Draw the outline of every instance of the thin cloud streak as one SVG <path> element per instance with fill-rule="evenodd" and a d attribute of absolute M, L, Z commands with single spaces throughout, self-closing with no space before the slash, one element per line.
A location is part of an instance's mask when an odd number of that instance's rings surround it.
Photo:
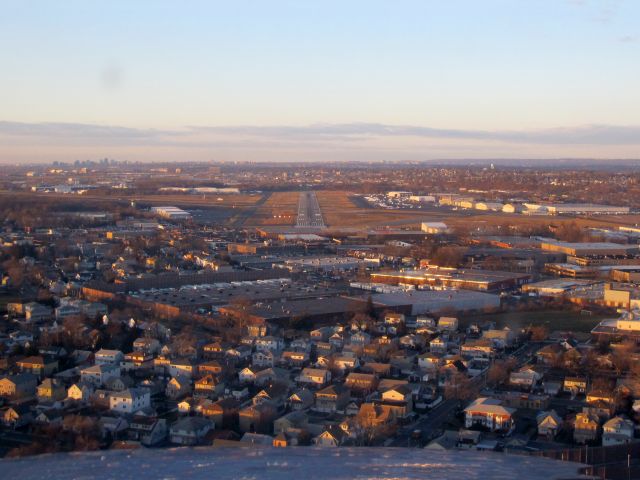
<path fill-rule="evenodd" d="M 160 146 L 169 144 L 186 147 L 193 145 L 203 147 L 208 145 L 219 146 L 221 141 L 242 145 L 238 140 L 283 143 L 347 142 L 364 141 L 387 138 L 404 138 L 454 140 L 468 140 L 538 145 L 640 145 L 640 126 L 591 125 L 534 130 L 506 131 L 447 129 L 408 125 L 391 125 L 375 123 L 315 124 L 304 126 L 190 126 L 172 129 L 144 129 L 128 127 L 72 123 L 28 123 L 0 121 L 0 137 L 4 137 L 3 146 L 13 143 L 23 143 L 20 139 L 42 144 L 48 143 L 59 145 L 68 142 L 72 144 L 123 145 L 147 145 Z"/>

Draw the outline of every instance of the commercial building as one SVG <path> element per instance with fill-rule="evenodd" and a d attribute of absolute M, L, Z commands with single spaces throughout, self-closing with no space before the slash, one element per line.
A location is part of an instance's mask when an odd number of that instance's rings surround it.
<path fill-rule="evenodd" d="M 631 340 L 640 341 L 640 311 L 636 310 L 632 310 L 623 313 L 619 318 L 603 320 L 591 331 L 592 339 L 597 342 L 604 341 L 614 341 Z"/>
<path fill-rule="evenodd" d="M 565 242 L 546 238 L 541 240 L 540 248 L 544 250 L 564 253 L 571 256 L 587 256 L 591 255 L 602 256 L 625 256 L 638 253 L 639 249 L 638 245 L 626 244 L 621 244 L 606 242 Z"/>
<path fill-rule="evenodd" d="M 449 230 L 448 226 L 443 222 L 421 222 L 421 230 L 428 234 L 440 234 L 447 233 Z"/>
<path fill-rule="evenodd" d="M 279 267 L 287 269 L 292 272 L 311 271 L 328 272 L 338 270 L 354 270 L 364 265 L 365 261 L 352 257 L 340 257 L 335 256 L 331 257 L 303 257 L 287 260 Z"/>
<path fill-rule="evenodd" d="M 633 310 L 636 309 L 640 309 L 640 288 L 631 285 L 617 284 L 606 284 L 604 290 L 604 304 L 609 307 L 629 309 Z"/>
<path fill-rule="evenodd" d="M 519 287 L 529 282 L 531 275 L 524 273 L 508 272 L 488 270 L 469 270 L 450 268 L 433 267 L 425 269 L 417 270 L 371 273 L 371 281 L 377 283 L 397 284 L 426 285 L 434 287 L 455 288 L 482 291 L 500 291 Z"/>
<path fill-rule="evenodd" d="M 371 298 L 375 306 L 381 305 L 387 309 L 393 310 L 412 315 L 419 315 L 452 311 L 468 311 L 500 308 L 500 296 L 491 294 L 464 290 L 432 291 L 417 291 L 374 294 Z M 362 296 L 362 300 L 369 298 Z"/>
<path fill-rule="evenodd" d="M 191 218 L 191 214 L 177 207 L 171 206 L 159 206 L 157 207 L 152 207 L 151 212 L 155 213 L 162 217 L 172 220 L 185 220 Z"/>
<path fill-rule="evenodd" d="M 573 204 L 569 203 L 565 204 L 555 203 L 523 203 L 527 210 L 525 213 L 559 215 L 566 214 L 581 215 L 611 215 L 628 214 L 631 208 L 627 207 L 593 204 Z"/>

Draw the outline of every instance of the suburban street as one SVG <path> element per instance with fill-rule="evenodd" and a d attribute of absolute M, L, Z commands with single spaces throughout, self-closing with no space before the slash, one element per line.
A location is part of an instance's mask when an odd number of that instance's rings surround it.
<path fill-rule="evenodd" d="M 420 440 L 422 444 L 426 443 L 436 437 L 448 419 L 452 417 L 459 403 L 458 400 L 444 400 L 441 404 L 434 408 L 427 414 L 422 416 L 415 422 L 400 429 L 397 435 L 394 439 L 388 446 L 397 447 L 404 447 L 408 446 L 411 439 L 412 431 L 421 430 L 421 436 Z"/>

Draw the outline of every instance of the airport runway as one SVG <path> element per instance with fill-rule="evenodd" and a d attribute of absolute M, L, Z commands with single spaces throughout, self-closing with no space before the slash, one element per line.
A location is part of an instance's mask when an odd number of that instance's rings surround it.
<path fill-rule="evenodd" d="M 296 228 L 325 228 L 325 224 L 315 192 L 300 192 Z"/>

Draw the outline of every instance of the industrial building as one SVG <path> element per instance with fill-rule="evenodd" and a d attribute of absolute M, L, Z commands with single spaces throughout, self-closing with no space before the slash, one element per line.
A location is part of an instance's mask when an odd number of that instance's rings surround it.
<path fill-rule="evenodd" d="M 587 256 L 591 255 L 608 256 L 613 256 L 620 255 L 624 256 L 638 253 L 639 249 L 638 245 L 626 244 L 620 244 L 608 242 L 565 242 L 546 238 L 541 240 L 541 249 L 544 250 L 564 253 L 571 256 Z"/>
<path fill-rule="evenodd" d="M 371 273 L 371 282 L 394 284 L 426 285 L 434 287 L 455 288 L 482 291 L 500 291 L 519 287 L 529 282 L 531 278 L 530 274 L 522 273 L 487 270 L 476 270 L 434 267 L 425 269 L 402 271 Z"/>
<path fill-rule="evenodd" d="M 383 305 L 388 309 L 401 309 L 404 314 L 417 315 L 440 313 L 450 311 L 478 311 L 500 307 L 500 296 L 492 294 L 463 290 L 432 291 L 416 291 L 373 294 L 371 298 L 375 305 Z M 361 297 L 364 299 L 369 297 Z"/>
<path fill-rule="evenodd" d="M 443 222 L 421 222 L 421 231 L 430 234 L 440 234 L 447 233 L 449 230 L 448 226 Z"/>
<path fill-rule="evenodd" d="M 556 215 L 568 214 L 579 215 L 613 215 L 628 214 L 631 208 L 627 207 L 592 204 L 578 204 L 540 203 L 523 203 L 527 210 L 525 213 Z"/>
<path fill-rule="evenodd" d="M 164 218 L 172 220 L 185 220 L 191 218 L 191 214 L 177 207 L 171 206 L 159 206 L 157 207 L 152 207 L 151 212 L 156 214 Z"/>

